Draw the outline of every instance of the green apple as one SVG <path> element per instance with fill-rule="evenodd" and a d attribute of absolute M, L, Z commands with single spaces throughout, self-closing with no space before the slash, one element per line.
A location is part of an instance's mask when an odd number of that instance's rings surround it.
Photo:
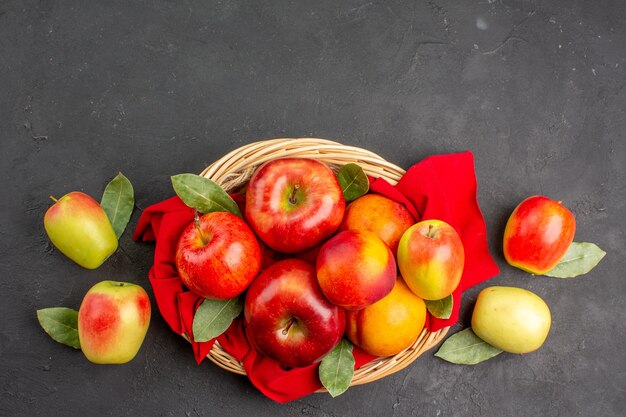
<path fill-rule="evenodd" d="M 495 286 L 486 288 L 479 293 L 472 317 L 472 329 L 477 336 L 493 346 L 507 352 L 523 354 L 536 350 L 544 343 L 550 330 L 551 322 L 551 315 L 548 306 L 539 296 L 523 288 Z"/>
<path fill-rule="evenodd" d="M 140 349 L 149 326 L 151 310 L 149 298 L 146 292 L 141 286 L 129 283 L 112 281 L 102 281 L 93 286 L 86 294 L 81 304 L 78 315 L 78 332 L 81 349 L 89 361 L 98 364 L 121 364 L 132 360 Z"/>
<path fill-rule="evenodd" d="M 105 212 L 98 202 L 86 194 L 79 192 L 70 192 L 59 199 L 48 209 L 44 217 L 44 227 L 52 243 L 65 255 L 81 266 L 90 269 L 98 268 L 107 258 L 115 252 L 118 246 L 118 240 L 111 224 Z"/>

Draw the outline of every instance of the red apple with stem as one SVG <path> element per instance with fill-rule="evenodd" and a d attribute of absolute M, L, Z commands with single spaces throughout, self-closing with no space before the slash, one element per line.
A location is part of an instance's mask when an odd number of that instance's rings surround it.
<path fill-rule="evenodd" d="M 418 296 L 426 300 L 437 300 L 442 299 L 453 293 L 460 282 L 464 266 L 465 257 L 463 244 L 458 234 L 453 227 L 442 221 L 433 219 L 420 222 L 407 229 L 400 240 L 398 248 L 398 264 L 401 274 L 409 288 Z"/>
<path fill-rule="evenodd" d="M 185 286 L 195 293 L 205 298 L 218 299 L 228 299 L 239 295 L 246 289 L 258 273 L 261 265 L 261 251 L 257 240 L 253 232 L 241 218 L 233 214 L 225 212 L 212 212 L 196 218 L 182 233 L 177 246 L 175 262 L 181 279 Z"/>
<path fill-rule="evenodd" d="M 531 273 L 539 275 L 544 274 L 554 268 L 565 254 L 574 239 L 576 224 L 573 214 L 565 207 L 561 203 L 544 196 L 533 196 L 524 200 L 515 208 L 510 217 L 505 228 L 503 245 L 504 255 L 509 264 Z"/>
<path fill-rule="evenodd" d="M 312 159 L 292 158 L 282 158 L 265 163 L 253 174 L 246 188 L 246 202 L 245 217 L 256 234 L 270 247 L 280 252 L 295 253 L 310 249 L 329 237 L 336 231 L 344 215 L 345 202 L 341 188 L 335 175 L 330 168 L 321 162 Z"/>
<path fill-rule="evenodd" d="M 345 329 L 345 311 L 334 305 L 324 297 L 317 281 L 313 264 L 297 259 L 287 259 L 274 264 L 262 272 L 253 282 L 247 292 L 244 307 L 244 316 L 247 337 L 251 344 L 260 352 L 275 359 L 284 365 L 291 367 L 303 367 L 318 361 L 334 348 L 341 339 Z"/>
<path fill-rule="evenodd" d="M 88 195 L 81 192 L 71 192 L 58 199 L 51 197 L 55 204 L 48 209 L 44 217 L 44 227 L 53 245 L 69 258 L 84 268 L 93 269 L 97 268 L 111 255 L 115 252 L 118 246 L 118 240 L 114 230 L 105 212 L 98 202 Z"/>
<path fill-rule="evenodd" d="M 78 315 L 78 332 L 81 349 L 89 361 L 98 364 L 120 364 L 128 362 L 135 357 L 143 342 L 149 326 L 151 310 L 149 298 L 144 289 L 140 286 L 130 283 L 111 281 L 102 281 L 91 288 L 86 294 L 81 304 Z"/>
<path fill-rule="evenodd" d="M 379 237 L 372 232 L 364 231 L 350 231 L 342 231 L 330 239 L 321 247 L 316 262 L 317 278 L 324 295 L 333 303 L 349 310 L 359 310 L 383 298 L 392 291 L 397 277 L 397 269 L 394 256 L 391 251 Z"/>

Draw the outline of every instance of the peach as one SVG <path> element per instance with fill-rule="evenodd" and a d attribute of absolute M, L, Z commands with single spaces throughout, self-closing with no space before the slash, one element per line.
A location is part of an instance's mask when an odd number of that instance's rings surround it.
<path fill-rule="evenodd" d="M 424 301 L 413 293 L 400 277 L 389 294 L 375 303 L 358 311 L 348 311 L 347 318 L 346 334 L 353 343 L 368 353 L 378 356 L 388 356 L 397 354 L 408 347 L 416 341 L 424 326 L 426 317 L 426 307 Z"/>
<path fill-rule="evenodd" d="M 402 235 L 415 221 L 411 214 L 402 204 L 380 195 L 376 194 L 367 194 L 352 202 L 347 208 L 341 225 L 339 230 L 346 230 L 369 231 L 374 233 L 385 242 L 395 256 L 397 253 L 398 244 Z"/>
<path fill-rule="evenodd" d="M 362 231 L 343 231 L 326 242 L 320 249 L 316 262 L 317 278 L 323 293 L 334 304 L 349 310 L 358 310 L 372 304 L 387 295 L 393 288 L 397 275 L 395 259 L 391 251 L 380 238 L 373 233 Z"/>

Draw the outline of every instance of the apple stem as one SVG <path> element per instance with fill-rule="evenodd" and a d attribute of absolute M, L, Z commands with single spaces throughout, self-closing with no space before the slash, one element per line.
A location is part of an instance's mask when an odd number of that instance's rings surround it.
<path fill-rule="evenodd" d="M 194 210 L 194 225 L 201 240 L 203 245 L 205 245 L 210 242 L 209 241 L 209 240 L 201 229 L 200 220 L 199 214 L 197 210 Z"/>
<path fill-rule="evenodd" d="M 283 335 L 287 335 L 289 331 L 292 326 L 296 321 L 297 320 L 293 317 L 291 318 L 290 318 L 288 323 L 287 324 L 286 328 L 283 329 L 282 332 Z"/>
<path fill-rule="evenodd" d="M 48 197 L 55 202 L 55 203 L 59 201 L 53 196 L 51 195 Z"/>
<path fill-rule="evenodd" d="M 297 203 L 296 194 L 298 190 L 300 187 L 298 184 L 294 185 L 294 186 L 290 196 L 289 196 L 288 200 L 290 204 L 295 204 Z"/>

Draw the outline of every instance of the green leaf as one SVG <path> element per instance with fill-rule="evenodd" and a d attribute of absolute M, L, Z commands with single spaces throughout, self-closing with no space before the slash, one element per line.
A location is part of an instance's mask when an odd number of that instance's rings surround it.
<path fill-rule="evenodd" d="M 432 300 L 424 300 L 428 311 L 435 317 L 441 319 L 449 319 L 452 313 L 453 305 L 453 295 L 451 294 L 445 298 L 438 300 L 430 301 Z"/>
<path fill-rule="evenodd" d="M 241 213 L 235 201 L 218 185 L 210 179 L 194 174 L 181 174 L 170 177 L 176 193 L 183 201 L 187 205 L 205 214 L 211 212 L 229 212 L 241 217 Z"/>
<path fill-rule="evenodd" d="M 232 322 L 243 310 L 243 304 L 239 298 L 235 297 L 227 300 L 219 300 L 205 299 L 196 312 L 194 318 L 192 327 L 194 340 L 197 342 L 203 342 L 208 341 L 220 335 L 227 330 Z"/>
<path fill-rule="evenodd" d="M 324 357 L 321 362 L 319 368 L 319 378 L 323 385 L 328 391 L 332 397 L 336 397 L 346 391 L 350 385 L 354 374 L 355 359 L 352 352 L 353 348 L 352 344 L 347 339 L 342 339 L 333 350 Z"/>
<path fill-rule="evenodd" d="M 41 326 L 51 338 L 58 342 L 76 349 L 80 349 L 80 344 L 78 334 L 78 312 L 72 309 L 63 307 L 56 307 L 37 310 L 37 317 Z"/>
<path fill-rule="evenodd" d="M 603 258 L 607 253 L 594 244 L 586 242 L 573 242 L 568 249 L 566 253 L 559 263 L 551 270 L 543 275 L 559 278 L 570 278 L 587 273 L 593 269 Z"/>
<path fill-rule="evenodd" d="M 350 163 L 341 167 L 337 175 L 339 183 L 342 189 L 346 201 L 352 201 L 365 194 L 369 191 L 369 182 L 367 177 L 362 168 L 358 164 Z"/>
<path fill-rule="evenodd" d="M 500 354 L 501 350 L 492 346 L 475 335 L 471 327 L 454 334 L 446 340 L 434 355 L 449 362 L 457 364 L 472 365 L 482 362 Z"/>
<path fill-rule="evenodd" d="M 128 223 L 134 207 L 134 191 L 131 182 L 120 172 L 105 188 L 100 204 L 104 210 L 112 225 L 118 239 L 121 237 Z"/>

